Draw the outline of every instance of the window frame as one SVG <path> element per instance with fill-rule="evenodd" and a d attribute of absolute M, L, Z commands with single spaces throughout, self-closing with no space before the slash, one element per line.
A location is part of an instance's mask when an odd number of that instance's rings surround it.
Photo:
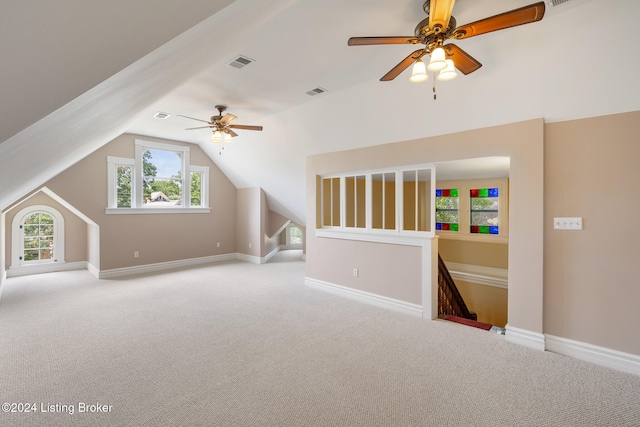
<path fill-rule="evenodd" d="M 209 205 L 209 168 L 206 166 L 190 165 L 190 147 L 185 145 L 179 145 L 155 142 L 136 139 L 134 144 L 135 150 L 135 155 L 134 159 L 112 156 L 107 157 L 108 167 L 107 214 L 156 214 L 179 213 L 210 213 L 211 209 Z M 158 207 L 145 206 L 143 199 L 143 153 L 149 149 L 176 152 L 181 154 L 181 175 L 183 179 L 181 205 Z M 132 167 L 131 200 L 131 207 L 117 207 L 117 170 L 118 166 Z M 191 172 L 201 173 L 201 206 L 191 206 Z"/>
<path fill-rule="evenodd" d="M 65 262 L 64 233 L 64 218 L 58 210 L 52 207 L 44 205 L 33 205 L 24 208 L 15 215 L 12 222 L 12 267 L 25 267 L 56 263 L 60 264 Z M 53 218 L 53 245 L 54 249 L 52 259 L 24 261 L 24 243 L 23 226 L 26 218 L 36 213 L 44 212 Z"/>
<path fill-rule="evenodd" d="M 358 240 L 381 242 L 404 242 L 408 239 L 415 238 L 416 245 L 422 245 L 422 239 L 435 237 L 435 216 L 432 211 L 435 205 L 436 165 L 431 163 L 390 168 L 369 170 L 351 171 L 343 173 L 337 173 L 317 175 L 316 180 L 316 235 L 321 237 L 344 238 Z M 404 230 L 404 172 L 429 170 L 430 199 L 429 204 L 429 231 Z M 384 175 L 393 174 L 395 186 L 394 191 L 394 228 L 373 228 L 373 175 Z M 348 227 L 346 219 L 346 178 L 356 177 L 365 176 L 365 227 Z M 324 191 L 324 182 L 328 179 L 340 179 L 340 225 L 324 225 L 325 202 Z M 331 214 L 335 213 L 332 205 Z M 417 203 L 415 209 L 419 209 Z"/>
<path fill-rule="evenodd" d="M 436 233 L 440 238 L 456 240 L 478 241 L 500 243 L 508 243 L 509 229 L 509 178 L 487 178 L 485 179 L 445 180 L 437 181 L 437 188 L 458 188 L 459 199 L 458 216 L 458 231 L 442 230 L 437 230 Z M 498 188 L 499 210 L 498 214 L 499 220 L 499 234 L 489 234 L 471 233 L 470 230 L 471 203 L 470 190 L 478 188 Z"/>

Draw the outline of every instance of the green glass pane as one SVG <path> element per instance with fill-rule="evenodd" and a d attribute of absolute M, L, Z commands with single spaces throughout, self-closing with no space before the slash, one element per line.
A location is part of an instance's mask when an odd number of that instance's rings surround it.
<path fill-rule="evenodd" d="M 54 220 L 53 219 L 50 215 L 43 213 L 41 213 L 40 216 L 40 224 L 53 224 Z"/>
<path fill-rule="evenodd" d="M 41 225 L 40 228 L 40 236 L 53 236 L 54 232 L 54 228 L 53 225 Z"/>
<path fill-rule="evenodd" d="M 459 229 L 459 228 L 458 224 L 450 224 L 450 231 L 458 231 Z"/>
<path fill-rule="evenodd" d="M 40 214 L 38 213 L 31 215 L 25 219 L 25 224 L 38 224 L 39 222 L 39 218 Z"/>
<path fill-rule="evenodd" d="M 481 188 L 483 189 L 479 189 L 479 197 L 488 197 L 489 193 L 489 192 L 488 188 Z"/>
<path fill-rule="evenodd" d="M 489 226 L 480 226 L 479 228 L 479 232 L 482 234 L 489 234 Z"/>
<path fill-rule="evenodd" d="M 39 242 L 38 238 L 25 238 L 24 243 L 24 247 L 25 249 L 29 249 L 38 248 L 39 246 Z"/>
<path fill-rule="evenodd" d="M 25 250 L 24 253 L 24 260 L 27 261 L 38 260 L 39 258 L 39 252 L 36 248 L 35 250 Z"/>
<path fill-rule="evenodd" d="M 39 241 L 40 241 L 40 248 L 53 248 L 53 237 L 41 237 Z"/>
<path fill-rule="evenodd" d="M 38 236 L 39 226 L 35 225 L 25 225 L 24 228 L 24 232 L 25 236 Z"/>
<path fill-rule="evenodd" d="M 450 190 L 450 197 L 457 197 L 459 196 L 458 189 L 456 188 Z"/>

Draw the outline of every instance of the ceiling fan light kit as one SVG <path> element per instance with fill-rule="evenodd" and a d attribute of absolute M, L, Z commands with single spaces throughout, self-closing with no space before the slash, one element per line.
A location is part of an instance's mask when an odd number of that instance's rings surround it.
<path fill-rule="evenodd" d="M 178 115 L 178 116 L 206 123 L 208 125 L 191 128 L 187 128 L 186 130 L 202 129 L 211 129 L 212 133 L 211 142 L 216 144 L 225 142 L 224 143 L 228 144 L 232 142 L 232 138 L 238 136 L 233 129 L 260 131 L 264 130 L 262 126 L 232 124 L 233 121 L 237 119 L 237 116 L 228 113 L 223 115 L 227 108 L 226 106 L 221 105 L 217 105 L 215 107 L 218 111 L 218 115 L 211 117 L 209 121 L 182 115 Z"/>
<path fill-rule="evenodd" d="M 347 41 L 349 46 L 400 44 L 424 44 L 423 48 L 416 50 L 405 58 L 379 80 L 384 81 L 391 81 L 413 64 L 412 74 L 410 78 L 410 82 L 422 82 L 428 79 L 422 57 L 426 55 L 431 57 L 426 69 L 433 72 L 439 72 L 437 79 L 441 81 L 453 80 L 457 75 L 456 68 L 463 74 L 467 75 L 479 69 L 483 65 L 466 52 L 453 43 L 443 44 L 450 39 L 460 40 L 508 28 L 539 21 L 544 17 L 546 3 L 542 1 L 464 25 L 457 27 L 455 18 L 452 16 L 455 0 L 426 0 L 422 6 L 428 17 L 417 24 L 414 32 L 415 36 L 352 37 Z"/>
<path fill-rule="evenodd" d="M 424 63 L 420 58 L 414 64 L 411 77 L 410 76 L 410 81 L 416 83 L 423 82 L 429 79 L 428 75 L 426 71 L 426 67 Z"/>

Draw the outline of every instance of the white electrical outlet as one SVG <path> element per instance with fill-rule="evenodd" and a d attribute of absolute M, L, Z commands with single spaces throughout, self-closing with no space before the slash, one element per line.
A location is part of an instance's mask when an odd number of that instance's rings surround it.
<path fill-rule="evenodd" d="M 219 242 L 217 242 L 217 246 L 218 248 L 221 247 L 221 243 Z"/>
<path fill-rule="evenodd" d="M 252 243 L 249 243 L 249 248 L 252 248 Z"/>
<path fill-rule="evenodd" d="M 356 268 L 354 268 L 353 271 L 353 275 L 354 277 L 358 277 L 359 275 L 359 270 Z"/>
<path fill-rule="evenodd" d="M 554 229 L 565 230 L 583 230 L 582 217 L 554 217 Z"/>
<path fill-rule="evenodd" d="M 133 256 L 135 257 L 133 258 L 137 258 L 139 257 L 139 253 L 138 251 L 134 251 Z"/>

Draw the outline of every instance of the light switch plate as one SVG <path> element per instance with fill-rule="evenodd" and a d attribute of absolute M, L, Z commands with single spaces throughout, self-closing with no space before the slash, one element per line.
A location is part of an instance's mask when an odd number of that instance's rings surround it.
<path fill-rule="evenodd" d="M 582 217 L 554 217 L 554 229 L 567 230 L 583 230 Z"/>

